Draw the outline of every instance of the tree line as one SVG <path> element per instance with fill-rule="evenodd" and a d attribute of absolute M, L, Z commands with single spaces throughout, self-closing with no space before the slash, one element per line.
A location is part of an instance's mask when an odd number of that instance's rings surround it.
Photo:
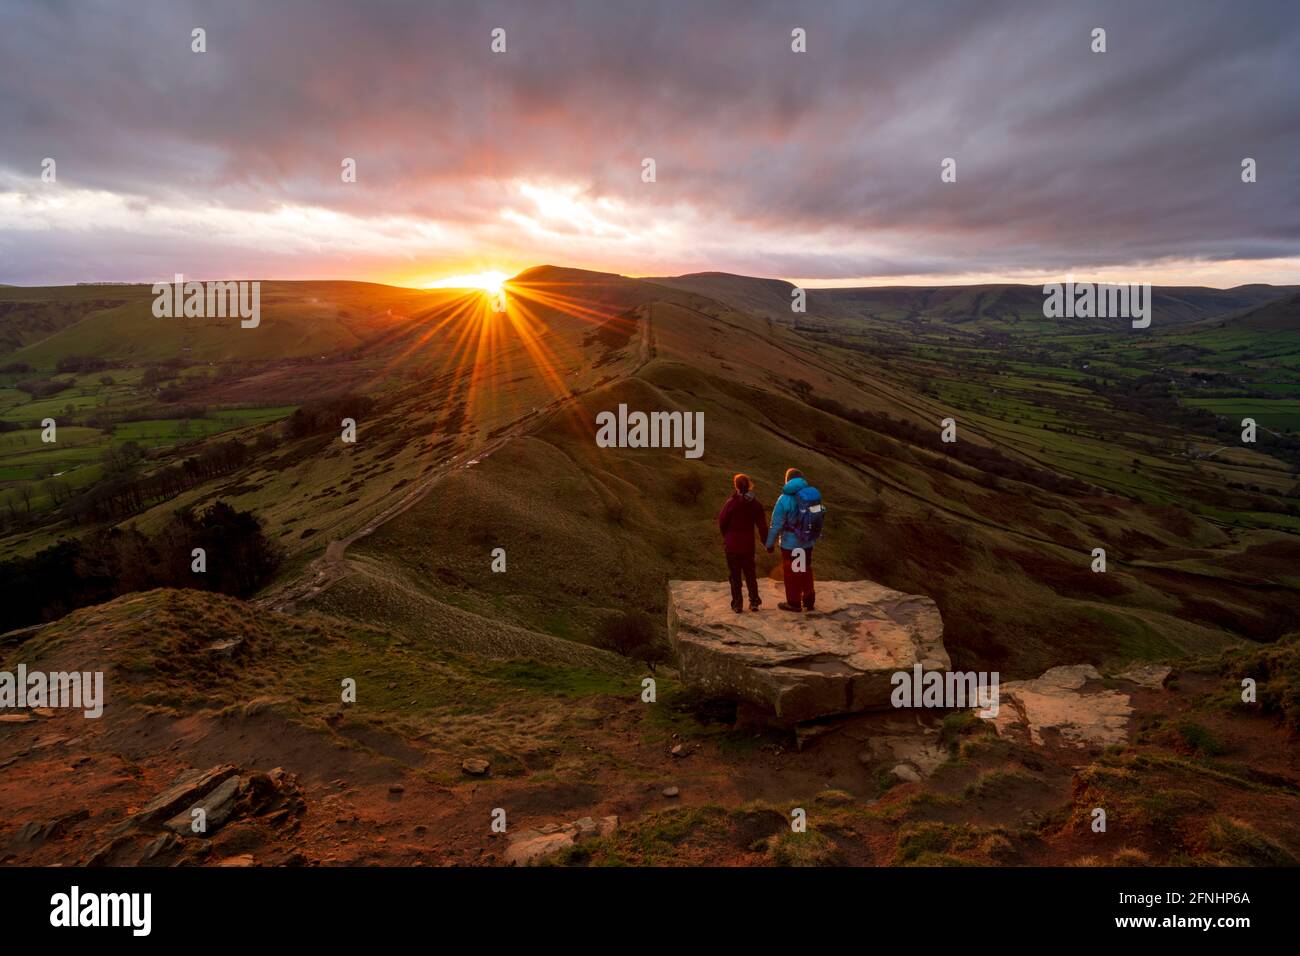
<path fill-rule="evenodd" d="M 250 448 L 237 440 L 231 439 L 207 446 L 179 463 L 141 475 L 135 465 L 140 459 L 132 455 L 129 443 L 109 453 L 104 478 L 73 496 L 63 504 L 65 515 L 76 524 L 119 521 L 168 500 L 211 479 L 225 475 L 244 466 L 252 456 Z"/>
<path fill-rule="evenodd" d="M 282 560 L 281 549 L 266 536 L 258 517 L 219 500 L 202 512 L 178 511 L 157 535 L 149 536 L 132 526 L 102 528 L 80 539 L 66 539 L 31 556 L 0 562 L 0 632 L 56 619 L 80 607 L 104 602 L 126 593 L 162 587 L 190 588 L 248 597 L 268 581 Z M 203 548 L 206 567 L 201 573 L 193 570 L 193 549 Z"/>

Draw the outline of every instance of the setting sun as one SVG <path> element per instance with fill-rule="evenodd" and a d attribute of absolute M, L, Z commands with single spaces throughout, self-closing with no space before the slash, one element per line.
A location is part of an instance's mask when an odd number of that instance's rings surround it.
<path fill-rule="evenodd" d="M 428 288 L 470 288 L 479 289 L 490 294 L 496 294 L 501 290 L 503 283 L 510 278 L 506 273 L 499 271 L 486 271 L 478 273 L 458 275 L 439 280 L 430 284 Z"/>

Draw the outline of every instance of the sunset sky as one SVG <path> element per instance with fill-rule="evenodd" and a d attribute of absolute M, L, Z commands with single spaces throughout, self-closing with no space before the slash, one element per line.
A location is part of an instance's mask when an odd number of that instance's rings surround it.
<path fill-rule="evenodd" d="M 1040 280 L 1069 272 L 1104 279 L 1227 286 L 1248 282 L 1300 283 L 1300 3 L 1280 2 L 842 2 L 789 3 L 509 2 L 0 2 L 0 282 L 26 285 L 216 277 L 361 279 L 424 286 L 466 273 L 510 273 L 545 262 L 644 276 L 715 270 L 785 278 L 812 285 Z M 1242 157 L 1258 161 L 1258 183 L 1241 183 Z M 807 29 L 808 53 L 790 52 L 792 28 Z M 1107 29 L 1107 53 L 1090 52 L 1092 28 Z M 957 183 L 939 181 L 944 157 L 957 159 Z M 207 53 L 191 53 L 192 28 L 206 29 Z M 507 52 L 490 52 L 492 28 L 506 29 Z M 343 158 L 356 158 L 357 183 L 340 181 Z M 56 159 L 57 183 L 41 182 L 43 158 Z M 641 182 L 642 158 L 656 160 L 657 182 Z"/>

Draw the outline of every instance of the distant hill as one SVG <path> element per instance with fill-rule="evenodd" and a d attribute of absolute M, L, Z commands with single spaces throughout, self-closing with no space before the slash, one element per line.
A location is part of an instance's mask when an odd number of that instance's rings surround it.
<path fill-rule="evenodd" d="M 1049 324 L 1058 329 L 1066 327 L 1080 331 L 1102 330 L 1114 327 L 1114 319 L 1048 319 L 1043 316 L 1044 293 L 1041 286 L 1013 285 L 976 285 L 972 286 L 912 288 L 908 287 L 822 290 L 818 295 L 838 304 L 845 305 L 864 317 L 891 320 L 923 317 L 956 325 L 1011 328 L 1016 326 Z M 1287 294 L 1289 288 L 1257 285 L 1224 290 L 1199 287 L 1152 287 L 1153 321 L 1161 327 L 1194 322 L 1257 306 Z"/>
<path fill-rule="evenodd" d="M 154 318 L 152 311 L 154 296 L 150 285 L 0 288 L 0 353 L 38 368 L 51 368 L 63 357 L 89 355 L 112 360 L 155 361 L 173 358 L 213 361 L 247 358 L 285 358 L 314 356 L 357 346 L 412 313 L 466 294 L 452 290 L 414 290 L 361 282 L 296 282 L 264 281 L 260 289 L 261 323 L 257 329 L 240 329 L 237 319 Z"/>
<path fill-rule="evenodd" d="M 1043 315 L 1044 296 L 1041 286 L 1006 284 L 913 287 L 901 286 L 807 289 L 807 311 L 802 315 L 791 311 L 793 285 L 785 281 L 720 273 L 697 273 L 674 277 L 652 278 L 645 281 L 710 297 L 745 312 L 790 324 L 811 321 L 837 323 L 879 322 L 890 326 L 909 321 L 940 322 L 969 330 L 1007 330 L 1046 327 L 1084 332 L 1114 328 L 1113 319 L 1046 319 Z M 1300 289 L 1285 286 L 1249 285 L 1223 290 L 1201 287 L 1153 287 L 1153 316 L 1161 326 L 1200 321 L 1256 307 Z"/>
<path fill-rule="evenodd" d="M 750 277 L 718 272 L 703 272 L 674 277 L 660 277 L 643 280 L 661 286 L 695 293 L 724 303 L 749 314 L 789 323 L 796 317 L 791 310 L 793 284 L 783 280 Z"/>
<path fill-rule="evenodd" d="M 1205 321 L 1205 326 L 1237 330 L 1243 329 L 1264 333 L 1300 333 L 1300 293 L 1293 293 L 1247 309 L 1239 314 L 1224 318 L 1218 317 Z"/>
<path fill-rule="evenodd" d="M 572 283 L 588 284 L 618 280 L 629 281 L 619 274 L 550 265 L 541 265 L 523 270 L 508 281 L 512 283 Z"/>

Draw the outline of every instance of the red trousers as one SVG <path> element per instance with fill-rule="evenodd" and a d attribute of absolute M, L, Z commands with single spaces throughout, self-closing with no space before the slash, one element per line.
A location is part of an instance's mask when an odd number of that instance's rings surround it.
<path fill-rule="evenodd" d="M 813 609 L 815 601 L 815 595 L 812 559 L 812 548 L 805 548 L 802 552 L 803 556 L 802 563 L 805 570 L 799 571 L 793 570 L 794 558 L 794 551 L 781 548 L 783 578 L 786 597 L 786 603 L 796 608 Z"/>

